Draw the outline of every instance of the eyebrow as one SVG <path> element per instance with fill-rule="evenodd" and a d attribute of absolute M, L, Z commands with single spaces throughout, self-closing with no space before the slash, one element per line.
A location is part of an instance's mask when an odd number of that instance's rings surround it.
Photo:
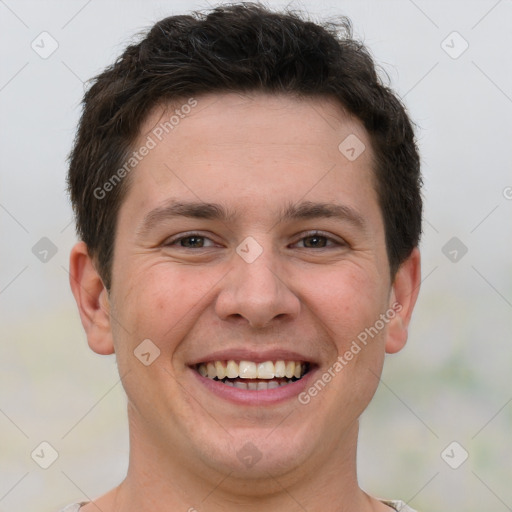
<path fill-rule="evenodd" d="M 138 236 L 144 236 L 162 222 L 177 217 L 182 217 L 211 220 L 216 220 L 226 223 L 232 222 L 237 216 L 236 211 L 227 209 L 218 203 L 194 202 L 186 202 L 171 200 L 165 204 L 154 209 L 145 216 L 137 232 Z M 299 203 L 289 203 L 280 213 L 274 225 L 288 221 L 324 218 L 333 218 L 350 223 L 362 230 L 366 230 L 366 222 L 362 215 L 354 209 L 346 205 L 332 203 L 303 201 Z"/>
<path fill-rule="evenodd" d="M 343 204 L 304 201 L 299 203 L 290 203 L 279 218 L 279 222 L 294 220 L 304 220 L 322 218 L 335 218 L 343 221 L 347 221 L 360 229 L 366 229 L 366 222 L 362 215 L 353 208 Z"/>

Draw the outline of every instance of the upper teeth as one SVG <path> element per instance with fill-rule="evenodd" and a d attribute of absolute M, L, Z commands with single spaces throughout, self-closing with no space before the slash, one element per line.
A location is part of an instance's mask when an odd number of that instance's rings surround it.
<path fill-rule="evenodd" d="M 216 377 L 220 379 L 228 378 L 257 379 L 290 378 L 300 378 L 305 370 L 307 363 L 280 360 L 276 361 L 267 361 L 258 363 L 250 361 L 239 361 L 229 360 L 227 361 L 218 361 L 202 363 L 198 366 L 198 370 L 201 375 L 212 379 Z"/>

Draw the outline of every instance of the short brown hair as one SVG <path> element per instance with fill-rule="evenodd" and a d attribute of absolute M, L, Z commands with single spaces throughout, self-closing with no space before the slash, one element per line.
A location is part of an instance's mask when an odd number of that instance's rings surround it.
<path fill-rule="evenodd" d="M 95 78 L 83 100 L 83 110 L 70 160 L 68 184 L 79 236 L 87 245 L 107 289 L 111 287 L 111 268 L 118 212 L 129 185 L 129 179 L 120 179 L 118 184 L 112 181 L 129 156 L 141 126 L 152 108 L 159 104 L 208 93 L 263 91 L 263 92 L 334 98 L 349 112 L 361 121 L 369 134 L 375 156 L 376 187 L 385 227 L 386 243 L 392 276 L 420 241 L 422 209 L 420 161 L 410 120 L 400 100 L 378 77 L 373 61 L 364 45 L 353 39 L 350 21 L 344 17 L 320 25 L 291 12 L 276 13 L 258 4 L 240 3 L 191 14 L 167 17 L 154 25 L 138 44 L 129 45 L 116 62 Z M 102 188 L 110 181 L 113 186 Z"/>

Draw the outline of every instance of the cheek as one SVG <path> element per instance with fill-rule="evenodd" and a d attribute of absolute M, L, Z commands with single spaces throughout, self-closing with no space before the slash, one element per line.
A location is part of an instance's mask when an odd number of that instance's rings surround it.
<path fill-rule="evenodd" d="M 118 309 L 121 313 L 121 320 L 127 328 L 119 334 L 125 338 L 128 336 L 135 344 L 147 338 L 153 340 L 162 351 L 171 351 L 174 347 L 191 328 L 202 308 L 208 301 L 209 291 L 213 290 L 218 278 L 193 266 L 177 268 L 168 262 L 160 260 L 149 265 L 141 264 L 126 273 L 130 278 L 130 282 L 119 288 L 117 296 L 121 298 Z"/>
<path fill-rule="evenodd" d="M 179 393 L 179 387 L 172 375 L 171 361 L 176 349 L 189 331 L 194 321 L 194 307 L 203 295 L 199 289 L 169 270 L 169 265 L 160 264 L 146 266 L 140 265 L 125 274 L 131 278 L 116 288 L 114 313 L 117 319 L 112 322 L 117 363 L 120 374 L 126 376 L 122 381 L 130 401 L 137 411 L 145 411 L 147 397 L 159 393 L 168 395 L 168 400 L 163 399 L 162 404 L 166 403 Z"/>
<path fill-rule="evenodd" d="M 131 330 L 135 336 L 153 339 L 159 346 L 168 339 L 175 325 L 185 318 L 192 308 L 194 297 L 193 287 L 188 288 L 182 285 L 178 276 L 173 276 L 171 272 L 166 274 L 150 269 L 141 272 L 134 282 L 129 293 L 125 298 L 124 313 L 126 320 L 131 325 Z"/>
<path fill-rule="evenodd" d="M 315 293 L 311 292 L 310 279 L 305 285 L 307 290 L 305 297 L 309 297 L 309 301 L 317 317 L 328 329 L 327 334 L 336 340 L 339 350 L 345 349 L 345 345 L 348 344 L 367 328 L 371 327 L 383 312 L 387 302 L 384 287 L 377 283 L 381 282 L 369 272 L 355 267 L 344 272 L 334 272 L 330 275 L 318 276 L 313 276 L 313 282 L 316 282 Z"/>

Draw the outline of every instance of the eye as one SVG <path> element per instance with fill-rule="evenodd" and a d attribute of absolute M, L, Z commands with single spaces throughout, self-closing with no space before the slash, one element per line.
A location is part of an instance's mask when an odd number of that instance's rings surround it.
<path fill-rule="evenodd" d="M 303 248 L 309 249 L 313 249 L 317 248 L 321 249 L 336 246 L 341 246 L 346 245 L 341 241 L 339 241 L 330 236 L 327 235 L 320 232 L 311 232 L 302 237 L 298 243 L 304 242 Z"/>
<path fill-rule="evenodd" d="M 170 247 L 189 248 L 194 248 L 199 249 L 213 246 L 214 242 L 209 238 L 198 233 L 192 233 L 177 238 L 166 241 L 164 245 Z M 205 245 L 206 240 L 212 244 L 208 245 Z"/>

